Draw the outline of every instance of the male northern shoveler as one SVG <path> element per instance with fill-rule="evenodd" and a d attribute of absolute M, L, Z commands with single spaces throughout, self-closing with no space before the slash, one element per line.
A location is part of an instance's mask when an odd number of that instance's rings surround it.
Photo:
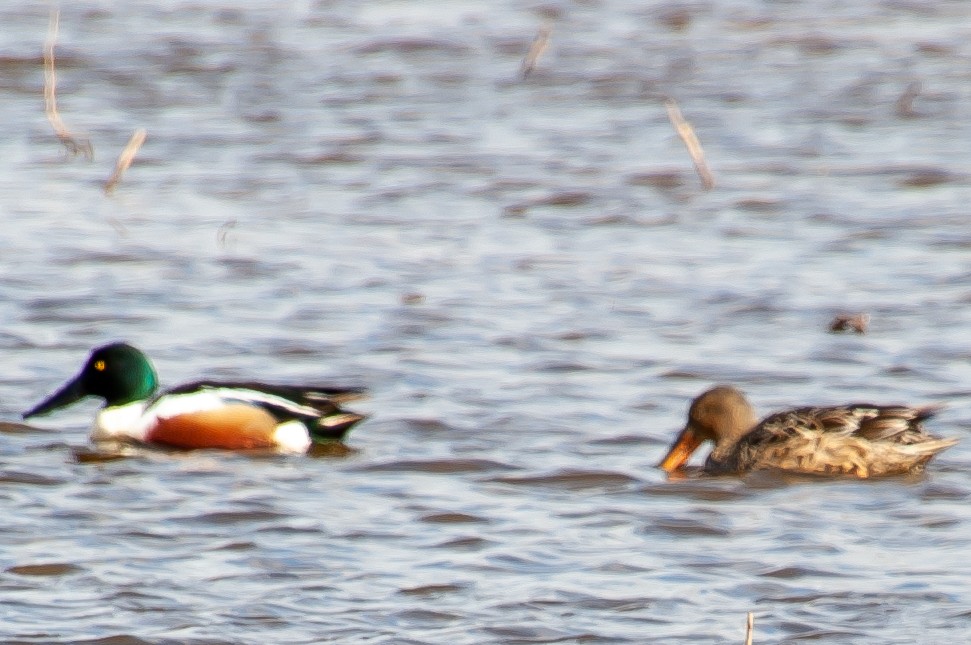
<path fill-rule="evenodd" d="M 759 422 L 752 407 L 741 392 L 733 387 L 719 386 L 702 393 L 691 404 L 686 425 L 660 464 L 660 468 L 670 473 L 680 468 L 704 441 L 713 441 L 714 447 L 704 466 L 705 472 L 711 474 L 743 473 L 754 470 L 773 469 L 804 473 L 855 475 L 862 478 L 920 471 L 935 454 L 955 444 L 958 440 L 930 435 L 922 428 L 922 422 L 937 412 L 937 407 L 882 406 L 862 404 L 828 407 L 805 407 L 776 413 Z"/>
<path fill-rule="evenodd" d="M 98 412 L 93 436 L 96 440 L 109 439 L 132 440 L 186 449 L 207 448 L 238 449 L 274 449 L 286 452 L 303 453 L 315 442 L 341 440 L 348 430 L 366 417 L 340 408 L 339 403 L 364 394 L 362 389 L 269 385 L 260 383 L 200 381 L 157 393 L 157 375 L 150 361 L 140 350 L 126 343 L 114 343 L 94 350 L 78 375 L 49 397 L 24 414 L 25 419 L 54 411 L 88 396 L 104 398 L 105 406 Z"/>

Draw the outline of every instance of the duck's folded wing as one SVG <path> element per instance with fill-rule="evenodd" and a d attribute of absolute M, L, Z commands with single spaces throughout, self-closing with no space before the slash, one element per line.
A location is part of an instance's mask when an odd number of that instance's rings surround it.
<path fill-rule="evenodd" d="M 159 397 L 204 393 L 217 397 L 228 404 L 243 403 L 261 407 L 281 419 L 310 419 L 341 412 L 340 404 L 345 401 L 361 397 L 366 391 L 362 388 L 344 388 L 324 386 L 309 386 L 305 387 L 245 382 L 199 381 L 171 389 L 162 393 Z"/>
<path fill-rule="evenodd" d="M 931 417 L 940 410 L 941 406 L 910 407 L 904 406 L 882 406 L 877 408 L 877 414 L 862 420 L 856 434 L 866 439 L 874 441 L 889 441 L 906 444 L 914 443 L 926 440 L 931 437 L 925 431 L 922 425 L 923 421 Z"/>
<path fill-rule="evenodd" d="M 872 441 L 887 441 L 907 444 L 925 440 L 930 437 L 923 429 L 922 422 L 936 413 L 941 406 L 912 407 L 906 406 L 881 406 L 869 404 L 853 404 L 841 406 L 817 407 L 806 407 L 773 414 L 762 421 L 745 440 L 754 445 L 784 441 L 808 433 L 817 432 L 832 436 L 856 437 Z"/>

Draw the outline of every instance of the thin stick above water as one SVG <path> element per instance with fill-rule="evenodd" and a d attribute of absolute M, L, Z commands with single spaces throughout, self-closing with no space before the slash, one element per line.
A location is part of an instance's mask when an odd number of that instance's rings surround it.
<path fill-rule="evenodd" d="M 109 195 L 120 181 L 123 174 L 130 166 L 136 154 L 146 139 L 147 131 L 143 128 L 139 128 L 133 134 L 118 158 L 115 169 L 112 174 L 105 183 L 104 192 Z"/>
<path fill-rule="evenodd" d="M 745 645 L 752 645 L 753 641 L 754 627 L 754 614 L 750 611 L 747 615 L 747 625 L 746 634 Z"/>
<path fill-rule="evenodd" d="M 56 88 L 56 79 L 54 50 L 59 28 L 59 11 L 52 11 L 50 18 L 48 35 L 44 50 L 45 85 L 44 89 L 45 105 L 45 113 L 57 137 L 69 154 L 73 156 L 82 155 L 89 160 L 93 158 L 93 149 L 89 140 L 75 137 L 68 129 L 60 115 L 57 107 Z"/>
<path fill-rule="evenodd" d="M 669 118 L 676 131 L 684 143 L 690 155 L 705 190 L 711 190 L 714 186 L 714 180 L 705 160 L 703 149 L 692 127 L 683 116 L 677 103 L 672 99 L 666 99 L 665 104 Z"/>
<path fill-rule="evenodd" d="M 552 24 L 544 24 L 539 30 L 522 62 L 521 69 L 522 79 L 526 79 L 535 67 L 539 59 L 549 46 L 552 29 Z"/>

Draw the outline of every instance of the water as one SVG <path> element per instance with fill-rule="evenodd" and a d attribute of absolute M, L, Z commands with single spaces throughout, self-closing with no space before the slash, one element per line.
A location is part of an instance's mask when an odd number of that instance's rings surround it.
<path fill-rule="evenodd" d="M 66 125 L 94 145 L 94 161 L 67 158 L 44 117 L 42 53 L 49 8 L 9 1 L 0 12 L 0 87 L 7 135 L 0 139 L 0 340 L 4 369 L 0 377 L 0 495 L 5 511 L 0 543 L 3 642 L 191 643 L 340 642 L 390 643 L 743 642 L 746 611 L 756 612 L 756 643 L 933 643 L 971 635 L 969 447 L 964 442 L 934 461 L 925 476 L 859 483 L 770 476 L 669 482 L 653 467 L 683 421 L 689 399 L 717 381 L 741 386 L 763 414 L 790 404 L 860 401 L 949 404 L 930 429 L 962 439 L 971 425 L 969 313 L 971 46 L 965 34 L 971 9 L 962 2 L 767 3 L 739 1 L 653 4 L 607 0 L 572 4 L 470 3 L 75 3 L 62 7 L 58 45 L 59 106 Z M 302 458 L 140 451 L 124 456 L 101 454 L 87 440 L 94 402 L 25 428 L 18 415 L 76 371 L 91 347 L 120 338 L 146 349 L 167 385 L 202 377 L 367 384 L 373 396 L 355 407 L 373 416 L 349 435 L 349 451 Z M 704 192 L 662 106 L 671 95 L 697 130 L 718 185 Z M 112 197 L 100 190 L 120 149 L 136 127 L 146 127 L 150 138 Z M 518 77 L 522 55 L 546 20 L 554 22 L 551 48 L 525 83 Z M 869 312 L 867 335 L 826 333 L 839 312 Z"/>

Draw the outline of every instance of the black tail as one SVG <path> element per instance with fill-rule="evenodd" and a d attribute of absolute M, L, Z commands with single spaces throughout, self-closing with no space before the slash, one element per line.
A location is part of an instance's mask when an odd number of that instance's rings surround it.
<path fill-rule="evenodd" d="M 320 418 L 309 427 L 311 438 L 314 442 L 326 442 L 341 441 L 350 429 L 358 423 L 367 418 L 366 415 L 359 414 L 337 408 L 335 411 Z"/>

